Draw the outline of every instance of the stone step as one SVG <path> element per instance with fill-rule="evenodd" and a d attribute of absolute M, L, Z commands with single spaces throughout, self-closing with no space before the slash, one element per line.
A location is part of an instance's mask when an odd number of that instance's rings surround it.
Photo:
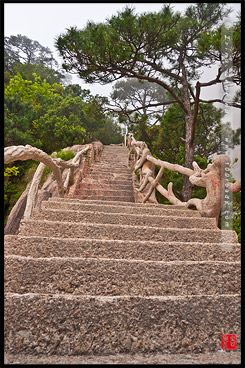
<path fill-rule="evenodd" d="M 126 167 L 126 165 L 119 166 L 115 164 L 114 166 L 108 163 L 109 164 L 104 164 L 100 162 L 99 164 L 93 164 L 89 169 L 92 171 L 99 170 L 97 171 L 114 172 L 120 172 L 131 173 L 131 171 L 130 169 Z"/>
<path fill-rule="evenodd" d="M 70 238 L 88 238 L 107 239 L 130 240 L 145 240 L 165 242 L 171 241 L 192 242 L 215 243 L 237 243 L 237 234 L 233 230 L 195 229 L 184 229 L 168 228 L 166 229 L 157 227 L 145 226 L 118 225 L 114 224 L 101 224 L 77 222 L 77 223 L 55 221 L 39 220 L 21 220 L 19 235 L 33 235 Z"/>
<path fill-rule="evenodd" d="M 123 183 L 128 184 L 132 185 L 132 178 L 128 177 L 129 176 L 122 175 L 116 174 L 118 175 L 113 174 L 109 175 L 97 174 L 90 174 L 80 182 L 83 183 L 81 182 L 86 182 L 88 183 L 92 181 L 97 181 L 95 182 L 101 183 L 105 181 L 116 182 L 114 183 L 125 182 Z"/>
<path fill-rule="evenodd" d="M 217 229 L 215 218 L 202 218 L 174 216 L 162 216 L 143 214 L 135 214 L 115 213 L 101 212 L 95 211 L 54 209 L 48 208 L 43 208 L 39 211 L 34 211 L 33 218 L 36 219 L 41 220 L 77 222 L 96 223 L 103 224 L 113 224 L 147 226 L 152 226 L 162 228 L 172 228 L 191 229 L 195 228 L 206 229 Z"/>
<path fill-rule="evenodd" d="M 72 356 L 126 353 L 150 353 L 154 354 L 162 352 L 170 354 L 177 353 L 200 353 L 217 351 L 221 349 L 221 334 L 235 334 L 237 338 L 237 351 L 241 350 L 240 339 L 240 295 L 167 296 L 140 297 L 136 296 L 86 296 L 30 293 L 21 295 L 17 293 L 6 293 L 4 306 L 5 312 L 5 349 L 10 353 L 21 353 L 47 356 L 56 354 L 62 356 Z"/>
<path fill-rule="evenodd" d="M 119 189 L 109 189 L 100 187 L 100 189 L 94 190 L 92 189 L 94 188 L 88 189 L 86 189 L 81 186 L 82 187 L 76 189 L 80 189 L 79 192 L 80 192 L 84 195 L 92 195 L 97 196 L 102 195 L 111 196 L 115 196 L 119 195 L 126 198 L 128 197 L 132 197 L 133 195 L 133 190 L 123 189 L 117 190 Z"/>
<path fill-rule="evenodd" d="M 135 203 L 131 203 L 126 206 L 121 204 L 102 203 L 95 203 L 95 201 L 92 203 L 84 203 L 81 201 L 61 201 L 57 200 L 53 199 L 54 200 L 42 201 L 42 208 L 46 209 L 49 208 L 54 209 L 73 210 L 77 211 L 79 210 L 86 211 L 103 212 L 114 213 L 135 214 L 142 214 L 161 216 L 168 216 L 189 217 L 193 217 L 200 218 L 201 216 L 200 212 L 195 210 L 187 209 L 182 207 L 181 209 L 171 208 L 171 206 L 166 206 L 167 208 L 163 206 L 153 206 L 151 207 L 143 205 L 139 206 L 135 206 Z"/>
<path fill-rule="evenodd" d="M 119 167 L 123 169 L 131 170 L 132 169 L 128 167 L 127 163 L 118 161 L 117 162 L 113 162 L 106 160 L 102 158 L 98 161 L 95 161 L 94 165 L 93 163 L 93 167 L 105 166 L 109 168 L 119 168 Z"/>
<path fill-rule="evenodd" d="M 103 201 L 119 201 L 130 202 L 130 203 L 135 201 L 134 197 L 131 194 L 130 198 L 129 196 L 123 196 L 119 194 L 114 196 L 102 195 L 94 195 L 91 191 L 91 194 L 84 195 L 84 193 L 78 189 L 77 189 L 74 195 L 71 197 L 76 198 L 83 200 L 90 200 L 92 199 L 98 201 L 96 200 Z"/>
<path fill-rule="evenodd" d="M 152 365 L 178 365 L 187 363 L 190 365 L 225 364 L 230 366 L 235 364 L 237 365 L 241 365 L 241 351 L 232 350 L 227 353 L 225 350 L 220 350 L 216 352 L 196 353 L 181 353 L 177 354 L 159 353 L 151 354 L 153 353 L 138 353 L 110 354 L 106 355 L 98 354 L 75 355 L 71 356 L 49 355 L 35 355 L 20 353 L 4 353 L 4 364 L 20 364 L 59 365 L 65 364 L 74 365 L 106 365 L 110 364 L 121 365 L 130 365 L 134 364 L 141 365 L 145 364 Z"/>
<path fill-rule="evenodd" d="M 62 198 L 53 196 L 55 197 L 49 197 L 49 201 L 54 201 L 65 202 L 87 204 L 109 205 L 109 206 L 113 205 L 120 206 L 128 206 L 138 208 L 146 208 L 150 209 L 151 208 L 174 209 L 178 209 L 188 211 L 195 211 L 193 210 L 187 209 L 186 207 L 178 205 L 168 205 L 157 203 L 130 203 L 130 205 L 127 203 L 123 201 L 116 201 L 109 203 L 107 203 L 103 201 L 93 200 L 94 199 L 88 200 L 83 200 L 78 198 L 74 199 L 75 198 L 66 197 Z"/>
<path fill-rule="evenodd" d="M 10 255 L 5 257 L 5 272 L 4 283 L 6 292 L 19 293 L 64 294 L 114 296 L 124 295 L 133 296 L 157 296 L 235 294 L 240 294 L 240 262 L 206 261 L 174 261 L 170 262 L 154 261 L 90 258 L 66 258 L 62 257 L 42 258 L 37 258 Z"/>
<path fill-rule="evenodd" d="M 128 186 L 132 187 L 132 181 L 131 181 L 127 179 L 126 180 L 118 178 L 111 176 L 110 178 L 108 177 L 100 176 L 99 180 L 96 179 L 96 178 L 89 176 L 88 176 L 84 178 L 83 179 L 79 184 L 79 185 L 84 183 L 89 185 L 90 184 L 97 184 L 101 185 L 104 184 L 111 185 L 115 184 Z"/>
<path fill-rule="evenodd" d="M 108 173 L 111 174 L 118 174 L 116 173 L 127 175 L 131 177 L 132 177 L 132 174 L 130 169 L 124 168 L 125 169 L 119 168 L 108 168 L 101 166 L 91 166 L 88 171 L 90 173 L 96 173 L 94 172 L 106 174 Z"/>
<path fill-rule="evenodd" d="M 114 178 L 122 180 L 127 180 L 127 181 L 132 183 L 132 177 L 131 173 L 126 173 L 121 171 L 115 172 L 117 171 L 104 171 L 96 169 L 97 170 L 93 170 L 89 171 L 87 175 L 90 177 L 102 178 L 103 177 L 110 178 Z"/>
<path fill-rule="evenodd" d="M 4 251 L 5 255 L 16 255 L 36 257 L 71 257 L 94 258 L 105 258 L 128 259 L 151 261 L 213 261 L 240 262 L 241 252 L 241 247 L 240 243 L 213 243 L 173 242 L 175 241 L 164 242 L 137 240 L 138 241 L 128 240 L 110 240 L 94 239 L 72 238 L 61 238 L 32 236 L 6 235 L 4 241 Z"/>
<path fill-rule="evenodd" d="M 123 153 L 118 152 L 118 153 L 113 152 L 109 153 L 108 152 L 106 153 L 102 153 L 101 157 L 100 155 L 100 160 L 103 160 L 107 162 L 113 162 L 126 163 L 127 165 L 128 159 L 128 154 L 123 152 Z"/>
<path fill-rule="evenodd" d="M 85 182 L 81 182 L 77 187 L 77 188 L 85 190 L 92 190 L 96 192 L 98 190 L 111 190 L 109 189 L 116 190 L 114 189 L 123 190 L 133 190 L 133 187 L 131 183 L 124 184 L 114 183 L 113 182 L 109 183 L 103 183 L 100 181 L 101 182 L 88 183 L 84 181 Z"/>

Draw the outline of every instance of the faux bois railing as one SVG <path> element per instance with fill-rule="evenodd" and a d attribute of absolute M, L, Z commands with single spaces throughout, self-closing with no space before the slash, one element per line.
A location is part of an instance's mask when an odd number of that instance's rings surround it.
<path fill-rule="evenodd" d="M 59 158 L 53 158 L 46 153 L 39 149 L 29 145 L 23 146 L 9 146 L 4 149 L 4 163 L 9 163 L 18 160 L 26 160 L 30 159 L 41 162 L 40 163 L 33 177 L 29 190 L 27 197 L 26 205 L 24 213 L 24 219 L 28 219 L 32 217 L 33 210 L 36 204 L 38 190 L 42 177 L 45 168 L 48 167 L 52 170 L 57 183 L 58 193 L 59 197 L 63 197 L 69 186 L 73 184 L 74 180 L 74 170 L 79 167 L 81 160 L 83 154 L 88 154 L 90 150 L 90 157 L 98 155 L 98 147 L 94 147 L 93 144 L 88 144 L 76 153 L 75 157 L 71 160 L 65 161 Z M 65 180 L 63 180 L 60 168 L 68 168 L 68 171 Z M 102 143 L 98 142 L 99 145 L 103 146 Z"/>
<path fill-rule="evenodd" d="M 150 187 L 143 200 L 143 203 L 147 201 L 155 189 L 156 189 L 173 204 L 183 206 L 188 208 L 194 206 L 201 212 L 202 217 L 215 217 L 217 221 L 222 207 L 224 203 L 225 195 L 225 190 L 233 192 L 239 192 L 241 189 L 241 181 L 239 180 L 232 184 L 226 180 L 226 173 L 230 166 L 230 158 L 226 155 L 217 155 L 214 159 L 212 164 L 209 164 L 205 170 L 201 169 L 195 161 L 193 163 L 193 170 L 182 166 L 157 159 L 152 156 L 150 151 L 145 142 L 141 141 L 136 141 L 133 134 L 129 134 L 128 142 L 129 154 L 129 158 L 132 151 L 135 156 L 134 165 L 135 172 L 139 171 L 140 175 L 140 186 L 137 191 L 142 192 L 150 182 Z M 173 183 L 170 181 L 166 190 L 159 182 L 164 173 L 165 168 L 188 176 L 191 183 L 198 186 L 205 187 L 207 194 L 204 199 L 193 198 L 186 202 L 180 201 L 174 194 L 172 189 Z M 160 170 L 155 178 L 155 166 L 160 166 Z"/>

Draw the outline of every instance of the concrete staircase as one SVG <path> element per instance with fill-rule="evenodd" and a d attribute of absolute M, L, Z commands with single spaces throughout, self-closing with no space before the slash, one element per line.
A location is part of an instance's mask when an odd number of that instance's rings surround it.
<path fill-rule="evenodd" d="M 36 211 L 32 220 L 22 221 L 19 235 L 5 235 L 5 350 L 11 356 L 51 357 L 79 357 L 81 362 L 87 357 L 93 355 L 95 360 L 97 356 L 131 354 L 184 354 L 215 353 L 221 350 L 221 334 L 236 334 L 238 341 L 237 351 L 240 351 L 240 246 L 234 232 L 217 230 L 214 219 L 201 218 L 199 211 L 188 210 L 175 206 L 133 203 L 133 187 L 126 189 L 122 198 L 120 187 L 130 181 L 113 179 L 118 165 L 105 169 L 107 157 L 121 163 L 120 179 L 128 169 L 125 165 L 127 155 L 124 147 L 113 146 L 105 148 L 102 158 L 105 174 L 103 178 L 100 163 L 91 167 L 91 177 L 94 181 L 86 189 L 86 197 L 81 185 L 80 198 L 52 198 L 42 204 L 41 213 Z M 105 185 L 97 192 L 95 179 L 100 173 Z M 117 194 L 110 195 L 111 186 Z M 96 199 L 90 199 L 94 190 Z"/>

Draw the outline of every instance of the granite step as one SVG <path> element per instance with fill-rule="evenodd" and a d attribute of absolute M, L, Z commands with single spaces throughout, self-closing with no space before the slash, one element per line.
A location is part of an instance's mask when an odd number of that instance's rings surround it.
<path fill-rule="evenodd" d="M 93 190 L 93 188 L 89 189 L 86 189 L 81 186 L 80 188 L 76 188 L 84 195 L 92 195 L 94 194 L 96 196 L 103 195 L 110 196 L 114 196 L 119 194 L 122 197 L 132 197 L 133 195 L 133 190 L 123 189 L 117 190 L 119 189 L 109 189 L 100 187 L 99 189 Z"/>
<path fill-rule="evenodd" d="M 127 170 L 123 169 L 123 170 L 119 168 L 117 169 L 113 169 L 113 170 L 109 168 L 108 169 L 101 167 L 99 168 L 95 167 L 91 167 L 90 169 L 89 167 L 88 173 L 89 175 L 93 173 L 94 174 L 96 173 L 105 175 L 106 174 L 112 174 L 110 175 L 117 174 L 122 174 L 120 175 L 131 177 L 132 180 L 132 175 L 130 170 Z"/>
<path fill-rule="evenodd" d="M 214 261 L 241 262 L 241 247 L 240 243 L 214 243 L 192 242 L 179 242 L 171 241 L 165 242 L 136 240 L 116 240 L 72 238 L 64 238 L 33 236 L 6 235 L 4 241 L 4 251 L 5 255 L 16 255 L 36 257 L 70 257 L 93 258 L 107 258 L 141 260 L 150 261 Z"/>
<path fill-rule="evenodd" d="M 95 162 L 93 165 L 93 167 L 99 167 L 101 166 L 111 168 L 117 168 L 119 167 L 123 169 L 132 170 L 128 167 L 127 163 L 123 162 L 115 161 L 117 162 L 112 162 L 102 158 L 100 160 Z"/>
<path fill-rule="evenodd" d="M 42 220 L 21 220 L 19 235 L 33 235 L 70 238 L 88 238 L 107 239 L 130 240 L 144 240 L 165 242 L 170 241 L 192 242 L 215 243 L 237 243 L 237 234 L 231 230 L 199 229 L 201 228 L 191 229 L 164 228 L 148 226 L 138 226 L 111 224 L 102 224 L 79 222 L 74 223 L 67 221 L 66 222 Z"/>
<path fill-rule="evenodd" d="M 128 182 L 132 182 L 132 175 L 129 171 L 128 173 L 120 171 L 106 171 L 95 169 L 97 170 L 92 170 L 88 171 L 87 176 L 91 177 L 95 177 L 102 178 L 102 177 L 115 178 L 123 180 L 127 180 Z"/>
<path fill-rule="evenodd" d="M 15 293 L 67 294 L 84 295 L 118 296 L 122 295 L 135 296 L 211 295 L 222 294 L 240 294 L 240 262 L 206 261 L 174 261 L 170 262 L 114 259 L 61 257 L 37 258 L 9 255 L 5 259 L 5 269 L 4 276 L 5 291 Z M 232 273 L 232 279 L 229 278 Z"/>
<path fill-rule="evenodd" d="M 145 297 L 139 296 L 88 296 L 30 293 L 26 294 L 6 293 L 5 298 L 5 349 L 10 353 L 20 353 L 49 356 L 55 354 L 62 356 L 111 354 L 126 353 L 193 353 L 215 352 L 221 349 L 221 333 L 237 335 L 237 351 L 241 350 L 240 339 L 240 296 L 235 294 L 230 295 L 154 296 Z"/>
<path fill-rule="evenodd" d="M 104 189 L 108 190 L 112 189 L 113 190 L 117 189 L 120 190 L 133 190 L 133 187 L 131 183 L 124 184 L 116 183 L 111 182 L 110 184 L 108 181 L 105 183 L 104 183 L 100 181 L 100 182 L 89 183 L 85 181 L 83 181 L 76 187 L 85 190 L 91 190 L 95 191 L 100 190 L 104 190 Z"/>
<path fill-rule="evenodd" d="M 144 364 L 153 365 L 178 365 L 187 363 L 191 365 L 225 364 L 230 366 L 235 365 L 241 365 L 241 351 L 232 350 L 228 353 L 224 350 L 219 350 L 215 352 L 197 353 L 181 353 L 177 354 L 159 353 L 142 353 L 106 354 L 108 355 L 100 354 L 92 354 L 67 356 L 51 355 L 34 355 L 21 353 L 17 354 L 4 353 L 4 364 L 26 364 L 33 365 L 38 364 L 60 365 L 64 364 L 75 365 L 106 365 L 110 364 L 121 365 L 130 365 L 135 364 L 140 365 Z"/>
<path fill-rule="evenodd" d="M 78 189 L 77 189 L 75 193 L 75 194 L 72 195 L 73 198 L 77 198 L 83 200 L 90 200 L 92 199 L 98 201 L 96 200 L 103 201 L 119 201 L 130 202 L 130 203 L 135 201 L 134 197 L 133 195 L 129 196 L 123 196 L 119 193 L 120 194 L 112 196 L 104 195 L 95 195 L 95 194 L 91 192 L 91 194 L 84 195 L 83 192 Z"/>
<path fill-rule="evenodd" d="M 195 228 L 206 229 L 217 229 L 216 223 L 216 219 L 212 218 L 194 217 L 183 217 L 172 214 L 172 216 L 162 216 L 143 214 L 133 214 L 102 212 L 95 211 L 54 209 L 41 207 L 43 208 L 39 211 L 34 211 L 33 218 L 36 219 L 41 220 L 77 222 L 96 223 L 103 224 L 113 224 L 147 226 L 152 226 L 162 228 L 174 228 L 191 229 Z"/>
<path fill-rule="evenodd" d="M 103 201 L 93 200 L 94 199 L 86 200 L 80 199 L 78 198 L 74 199 L 70 197 L 66 197 L 62 198 L 53 196 L 49 198 L 49 201 L 58 201 L 62 203 L 67 202 L 71 203 L 86 204 L 96 204 L 100 205 L 100 204 L 104 205 L 127 206 L 134 207 L 140 209 L 145 208 L 149 209 L 151 208 L 155 208 L 160 209 L 158 208 L 167 209 L 178 209 L 188 211 L 195 211 L 193 210 L 187 209 L 186 207 L 179 205 L 168 205 L 157 203 L 158 204 L 152 203 L 130 203 L 130 206 L 127 202 L 121 201 L 116 201 L 109 203 L 107 203 Z"/>
<path fill-rule="evenodd" d="M 92 165 L 89 169 L 89 171 L 94 172 L 94 171 L 105 172 L 110 172 L 108 173 L 115 172 L 115 173 L 120 172 L 121 174 L 121 172 L 126 174 L 131 173 L 131 170 L 125 166 L 121 167 L 117 165 L 113 167 L 114 166 L 108 165 L 102 165 L 101 163 L 98 165 Z"/>
<path fill-rule="evenodd" d="M 91 203 L 80 201 L 68 201 L 68 197 L 66 200 L 62 201 L 62 210 L 85 211 L 103 212 L 114 213 L 135 214 L 147 215 L 166 216 L 191 217 L 201 218 L 200 211 L 183 208 L 171 208 L 171 206 L 157 206 L 159 205 L 149 207 L 142 204 L 135 207 L 135 203 L 131 203 L 126 206 L 119 202 L 118 204 L 111 203 L 95 203 L 95 200 Z M 54 197 L 53 200 L 43 201 L 40 208 L 47 209 L 61 209 L 61 202 Z"/>

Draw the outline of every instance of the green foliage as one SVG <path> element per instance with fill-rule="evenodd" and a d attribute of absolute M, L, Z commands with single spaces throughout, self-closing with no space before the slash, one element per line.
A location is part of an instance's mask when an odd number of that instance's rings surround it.
<path fill-rule="evenodd" d="M 86 130 L 83 123 L 85 120 L 83 110 L 84 104 L 80 97 L 72 97 L 69 95 L 62 99 L 57 101 L 47 108 L 46 113 L 36 122 L 36 135 L 43 143 L 43 148 L 46 152 L 50 153 L 71 145 L 85 143 L 86 137 Z"/>
<path fill-rule="evenodd" d="M 24 80 L 31 80 L 33 83 L 35 80 L 35 75 L 41 76 L 40 77 L 43 82 L 45 80 L 48 84 L 52 85 L 56 83 L 60 84 L 62 83 L 64 79 L 64 75 L 57 71 L 46 66 L 42 64 L 28 64 L 16 63 L 13 68 L 13 72 L 10 74 L 10 78 L 18 73 L 21 75 Z"/>
<path fill-rule="evenodd" d="M 14 166 L 10 167 L 6 167 L 4 171 L 4 176 L 17 176 L 19 173 L 18 167 Z"/>
<path fill-rule="evenodd" d="M 111 144 L 117 144 L 122 143 L 123 139 L 121 128 L 115 123 L 111 120 L 107 119 L 105 122 L 103 127 L 99 129 L 96 133 L 96 138 L 104 144 L 106 145 Z"/>
<path fill-rule="evenodd" d="M 19 34 L 16 36 L 12 35 L 4 38 L 4 62 L 5 70 L 12 72 L 14 67 L 17 63 L 28 64 L 44 65 L 52 69 L 58 64 L 54 58 L 50 49 L 41 45 L 38 41 L 34 41 L 25 36 Z"/>
<path fill-rule="evenodd" d="M 196 155 L 206 158 L 214 154 L 218 154 L 223 153 L 223 146 L 224 136 L 228 139 L 227 143 L 229 148 L 233 148 L 240 143 L 240 129 L 234 130 L 231 129 L 230 123 L 223 123 L 221 120 L 224 115 L 224 113 L 222 109 L 217 108 L 211 104 L 200 104 L 200 108 L 198 113 L 195 131 L 195 146 L 194 151 Z M 170 106 L 166 112 L 161 118 L 161 123 L 153 128 L 153 133 L 151 133 L 151 129 L 148 130 L 148 134 L 152 143 L 152 151 L 158 153 L 161 159 L 175 163 L 183 164 L 185 161 L 179 159 L 179 154 L 183 157 L 182 155 L 185 145 L 181 138 L 185 136 L 185 116 L 183 111 L 179 105 L 175 104 Z"/>
<path fill-rule="evenodd" d="M 14 77 L 10 79 L 9 84 L 5 86 L 5 96 L 14 96 L 18 95 L 21 100 L 25 102 L 30 102 L 37 112 L 45 107 L 50 104 L 55 100 L 60 99 L 63 92 L 63 87 L 55 82 L 52 86 L 44 80 L 42 81 L 41 77 L 34 73 L 33 74 L 34 81 L 30 80 L 24 80 L 18 72 Z"/>
<path fill-rule="evenodd" d="M 61 149 L 58 153 L 57 151 L 57 158 L 60 158 L 65 161 L 69 160 L 75 157 L 75 155 L 71 150 L 67 150 L 65 151 Z"/>

